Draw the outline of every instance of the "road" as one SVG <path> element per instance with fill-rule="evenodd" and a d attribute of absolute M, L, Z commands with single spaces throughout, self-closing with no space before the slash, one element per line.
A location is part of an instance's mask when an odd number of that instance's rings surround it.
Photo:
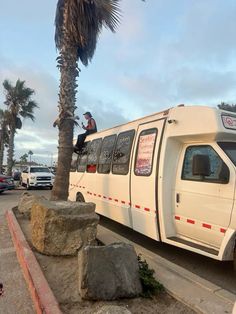
<path fill-rule="evenodd" d="M 106 218 L 102 217 L 101 222 L 102 225 L 120 234 L 141 245 L 155 253 L 183 267 L 209 281 L 235 294 L 236 294 L 236 279 L 233 272 L 232 262 L 220 262 L 176 247 L 157 242 L 129 229 Z M 16 205 L 19 197 L 24 191 L 20 190 L 6 192 L 0 195 L 0 209 L 4 208 L 6 209 Z M 32 193 L 39 195 L 43 195 L 46 197 L 50 197 L 50 190 L 33 190 Z"/>

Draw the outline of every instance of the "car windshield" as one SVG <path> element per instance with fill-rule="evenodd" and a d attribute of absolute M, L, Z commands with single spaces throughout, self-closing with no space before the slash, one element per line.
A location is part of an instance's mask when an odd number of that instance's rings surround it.
<path fill-rule="evenodd" d="M 50 172 L 48 168 L 44 167 L 46 168 L 36 167 L 32 167 L 31 169 L 30 167 L 30 171 L 31 173 L 42 172 L 48 172 L 46 173 Z"/>
<path fill-rule="evenodd" d="M 226 154 L 231 160 L 234 164 L 236 167 L 236 142 L 218 142 L 218 144 L 223 150 Z"/>

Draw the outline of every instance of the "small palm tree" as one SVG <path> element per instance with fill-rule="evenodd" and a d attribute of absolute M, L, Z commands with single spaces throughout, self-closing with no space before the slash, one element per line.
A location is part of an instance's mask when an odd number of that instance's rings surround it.
<path fill-rule="evenodd" d="M 28 155 L 30 159 L 30 163 L 31 165 L 32 154 L 33 156 L 33 151 L 29 150 L 28 153 Z"/>
<path fill-rule="evenodd" d="M 120 15 L 119 0 L 58 0 L 55 22 L 56 29 L 55 34 L 55 40 L 57 49 L 59 50 L 58 65 L 61 75 L 60 82 L 59 105 L 59 116 L 56 122 L 59 129 L 59 138 L 58 167 L 51 198 L 54 200 L 67 200 L 68 196 L 69 180 L 69 175 L 73 149 L 73 131 L 76 118 L 74 114 L 76 108 L 75 104 L 76 100 L 76 92 L 77 84 L 76 80 L 79 75 L 78 61 L 82 62 L 86 67 L 92 59 L 95 51 L 98 38 L 104 25 L 114 33 L 119 22 Z"/>
<path fill-rule="evenodd" d="M 7 163 L 7 174 L 11 176 L 13 164 L 14 150 L 14 141 L 16 130 L 22 128 L 22 123 L 21 118 L 28 118 L 34 121 L 35 119 L 34 114 L 34 110 L 38 107 L 36 103 L 31 97 L 35 94 L 34 90 L 29 88 L 25 86 L 25 82 L 18 79 L 14 87 L 8 80 L 3 81 L 3 85 L 5 92 L 5 98 L 6 96 L 5 104 L 7 107 L 7 111 L 9 112 L 8 116 L 9 134 L 9 143 Z"/>
<path fill-rule="evenodd" d="M 28 154 L 24 153 L 26 154 L 22 154 L 24 155 L 20 156 L 20 160 L 21 164 L 26 164 L 27 162 Z"/>
<path fill-rule="evenodd" d="M 9 141 L 8 125 L 8 121 L 7 120 L 8 114 L 7 110 L 3 111 L 5 110 L 0 109 L 0 173 L 2 173 L 3 168 L 2 170 L 4 155 L 4 149 L 7 145 Z"/>

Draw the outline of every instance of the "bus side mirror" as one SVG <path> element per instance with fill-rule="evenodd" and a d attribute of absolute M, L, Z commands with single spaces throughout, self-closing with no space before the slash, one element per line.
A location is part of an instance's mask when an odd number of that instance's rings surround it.
<path fill-rule="evenodd" d="M 192 170 L 192 174 L 195 175 L 206 176 L 210 176 L 211 173 L 210 160 L 208 155 L 206 155 L 197 154 L 193 156 Z"/>
<path fill-rule="evenodd" d="M 229 178 L 230 174 L 228 166 L 224 163 L 223 162 L 221 170 L 219 174 L 219 180 L 223 183 L 227 183 L 229 182 Z"/>

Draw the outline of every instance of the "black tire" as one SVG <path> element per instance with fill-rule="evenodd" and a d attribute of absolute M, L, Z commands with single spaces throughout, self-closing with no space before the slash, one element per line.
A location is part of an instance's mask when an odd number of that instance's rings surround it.
<path fill-rule="evenodd" d="M 235 277 L 236 275 L 236 244 L 234 250 L 234 254 L 233 259 L 234 257 L 233 262 L 233 267 Z"/>
<path fill-rule="evenodd" d="M 80 193 L 77 193 L 76 198 L 76 202 L 85 202 L 85 200 L 82 193 L 78 192 Z"/>
<path fill-rule="evenodd" d="M 29 185 L 29 181 L 27 179 L 27 183 L 26 188 L 27 190 L 31 190 L 31 186 Z"/>
<path fill-rule="evenodd" d="M 53 188 L 53 186 L 50 186 L 49 189 L 52 190 Z"/>

